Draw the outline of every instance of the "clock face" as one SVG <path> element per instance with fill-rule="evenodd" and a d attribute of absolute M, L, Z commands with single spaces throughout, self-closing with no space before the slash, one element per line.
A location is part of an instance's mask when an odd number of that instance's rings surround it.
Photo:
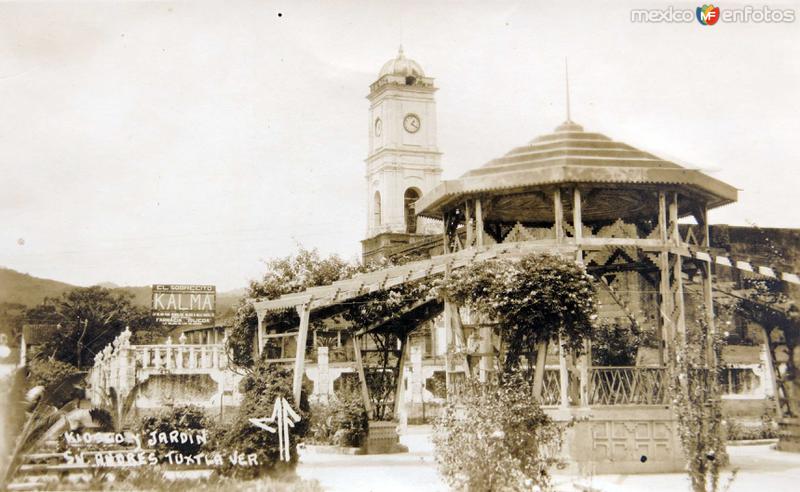
<path fill-rule="evenodd" d="M 379 117 L 375 122 L 375 136 L 380 137 L 382 133 L 382 121 Z"/>
<path fill-rule="evenodd" d="M 405 130 L 410 133 L 415 133 L 419 130 L 421 125 L 419 117 L 415 114 L 407 114 L 404 119 L 403 125 Z"/>

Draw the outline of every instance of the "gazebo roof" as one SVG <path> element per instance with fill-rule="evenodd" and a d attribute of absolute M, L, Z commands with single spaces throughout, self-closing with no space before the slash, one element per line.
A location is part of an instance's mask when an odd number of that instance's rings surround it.
<path fill-rule="evenodd" d="M 423 196 L 416 204 L 418 215 L 441 219 L 443 211 L 454 206 L 467 195 L 497 192 L 509 193 L 562 183 L 602 183 L 624 185 L 679 185 L 690 189 L 707 200 L 709 209 L 736 201 L 737 189 L 697 170 L 685 168 L 675 163 L 596 133 L 586 132 L 580 125 L 568 120 L 552 133 L 535 138 L 526 145 L 518 147 L 478 168 L 472 170 L 457 179 L 445 181 Z"/>

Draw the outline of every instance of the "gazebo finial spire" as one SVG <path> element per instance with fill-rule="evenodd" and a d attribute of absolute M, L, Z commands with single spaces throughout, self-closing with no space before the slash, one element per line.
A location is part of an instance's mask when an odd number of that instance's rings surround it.
<path fill-rule="evenodd" d="M 566 98 L 566 122 L 571 122 L 570 94 L 569 84 L 569 80 L 568 65 L 567 57 L 565 57 L 565 76 Z"/>

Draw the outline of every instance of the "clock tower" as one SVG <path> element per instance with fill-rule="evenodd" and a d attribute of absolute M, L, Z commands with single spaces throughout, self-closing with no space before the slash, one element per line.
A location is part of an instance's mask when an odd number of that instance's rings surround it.
<path fill-rule="evenodd" d="M 376 81 L 370 85 L 369 133 L 369 149 L 366 161 L 367 217 L 367 236 L 362 242 L 364 261 L 387 256 L 395 249 L 441 231 L 441 226 L 423 219 L 417 219 L 414 212 L 414 202 L 439 183 L 441 178 L 440 153 L 437 146 L 437 128 L 433 78 L 427 77 L 419 64 L 405 56 L 401 47 L 397 56 L 384 64 Z"/>

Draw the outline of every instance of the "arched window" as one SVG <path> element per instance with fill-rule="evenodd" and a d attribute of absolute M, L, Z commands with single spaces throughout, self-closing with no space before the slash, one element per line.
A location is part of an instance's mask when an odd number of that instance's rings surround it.
<path fill-rule="evenodd" d="M 404 197 L 406 232 L 412 234 L 417 233 L 417 223 L 414 205 L 416 201 L 420 198 L 420 192 L 415 188 L 410 188 L 405 191 Z"/>
<path fill-rule="evenodd" d="M 377 190 L 374 195 L 373 214 L 373 226 L 378 228 L 381 224 L 381 216 L 382 212 L 381 207 L 381 198 L 380 194 Z"/>

